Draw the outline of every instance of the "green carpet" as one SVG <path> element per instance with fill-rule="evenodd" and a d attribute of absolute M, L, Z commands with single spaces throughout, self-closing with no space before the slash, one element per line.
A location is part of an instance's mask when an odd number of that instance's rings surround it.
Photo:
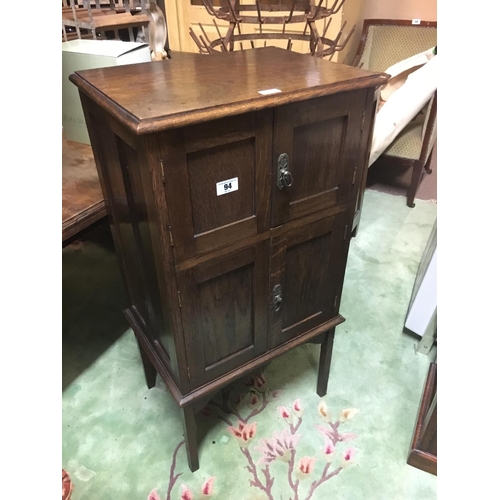
<path fill-rule="evenodd" d="M 435 358 L 414 352 L 418 339 L 401 332 L 418 264 L 436 217 L 436 204 L 419 200 L 414 210 L 407 207 L 404 198 L 367 190 L 359 234 L 352 240 L 340 312 L 347 318 L 336 331 L 328 394 L 322 400 L 315 393 L 319 346 L 311 344 L 297 348 L 266 366 L 263 379 L 253 379 L 253 386 L 242 381 L 232 387 L 230 400 L 234 413 L 226 414 L 215 403 L 196 417 L 199 425 L 200 469 L 192 474 L 187 467 L 179 409 L 160 379 L 152 390 L 147 390 L 137 344 L 121 313 L 126 302 L 116 261 L 107 231 L 96 231 L 79 247 L 73 245 L 63 249 L 63 319 L 62 466 L 68 471 L 74 483 L 73 499 L 152 499 L 297 500 L 345 499 L 354 500 L 431 500 L 437 497 L 437 478 L 405 464 L 428 365 Z"/>

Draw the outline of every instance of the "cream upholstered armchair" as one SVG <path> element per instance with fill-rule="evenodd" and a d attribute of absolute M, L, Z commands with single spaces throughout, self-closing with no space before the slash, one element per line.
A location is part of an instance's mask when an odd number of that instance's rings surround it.
<path fill-rule="evenodd" d="M 404 20 L 369 19 L 364 22 L 362 36 L 353 65 L 374 71 L 384 71 L 396 63 L 437 45 L 437 22 L 420 21 L 420 24 L 412 24 L 412 21 Z M 436 141 L 437 109 L 437 91 L 421 110 L 406 126 L 373 165 L 396 165 L 412 169 L 411 181 L 407 193 L 407 203 L 408 207 L 414 207 L 414 200 L 423 175 L 432 173 L 429 167 L 432 150 Z"/>

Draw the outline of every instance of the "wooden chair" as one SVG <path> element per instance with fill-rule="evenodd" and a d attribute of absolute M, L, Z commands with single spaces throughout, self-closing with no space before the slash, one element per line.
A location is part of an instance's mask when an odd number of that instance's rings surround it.
<path fill-rule="evenodd" d="M 422 21 L 415 25 L 409 20 L 368 19 L 364 21 L 362 35 L 353 65 L 372 71 L 384 71 L 395 63 L 431 48 L 437 45 L 437 22 Z M 432 173 L 429 167 L 432 150 L 436 142 L 437 120 L 437 91 L 430 100 L 415 117 L 400 133 L 387 149 L 373 164 L 382 168 L 394 165 L 412 169 L 411 181 L 407 193 L 407 206 L 415 207 L 414 200 L 423 175 Z"/>

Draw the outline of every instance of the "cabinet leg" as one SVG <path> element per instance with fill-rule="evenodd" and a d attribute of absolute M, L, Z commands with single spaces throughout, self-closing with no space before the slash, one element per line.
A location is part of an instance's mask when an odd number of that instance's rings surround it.
<path fill-rule="evenodd" d="M 137 341 L 139 348 L 143 366 L 145 376 L 146 380 L 147 386 L 150 389 L 155 386 L 156 382 L 156 377 L 157 371 L 147 354 L 138 340 Z"/>
<path fill-rule="evenodd" d="M 194 472 L 199 469 L 198 447 L 197 438 L 197 430 L 194 410 L 194 406 L 191 404 L 182 408 L 183 416 L 184 432 L 187 455 L 189 467 L 192 472 Z"/>
<path fill-rule="evenodd" d="M 331 329 L 333 330 L 328 331 L 324 340 L 321 345 L 320 357 L 318 373 L 317 388 L 317 394 L 321 397 L 325 396 L 327 392 L 329 374 L 330 372 L 331 360 L 332 354 L 335 329 Z"/>
<path fill-rule="evenodd" d="M 225 413 L 229 414 L 231 413 L 231 409 L 229 405 L 229 398 L 230 392 L 228 388 L 224 387 L 221 392 L 222 392 L 222 409 Z"/>

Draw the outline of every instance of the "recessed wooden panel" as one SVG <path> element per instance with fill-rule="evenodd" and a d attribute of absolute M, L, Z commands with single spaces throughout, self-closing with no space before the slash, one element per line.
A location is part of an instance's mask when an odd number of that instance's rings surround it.
<path fill-rule="evenodd" d="M 218 277 L 201 284 L 199 288 L 200 312 L 201 312 L 200 323 L 204 347 L 206 368 L 238 352 L 245 348 L 253 345 L 253 264 Z"/>
<path fill-rule="evenodd" d="M 269 239 L 241 250 L 215 258 L 179 273 L 179 283 L 182 313 L 190 366 L 191 388 L 198 387 L 224 374 L 263 353 L 267 347 L 267 326 L 269 287 Z"/>
<path fill-rule="evenodd" d="M 219 120 L 208 124 L 201 124 L 165 134 L 162 142 L 167 152 L 163 160 L 166 194 L 168 199 L 177 200 L 169 208 L 176 261 L 180 261 L 197 256 L 269 229 L 270 221 L 271 161 L 272 133 L 272 110 L 262 112 L 245 114 L 230 120 Z M 217 192 L 217 183 L 231 184 L 230 189 Z"/>
<path fill-rule="evenodd" d="M 284 287 L 286 295 L 283 305 L 283 325 L 284 329 L 316 314 L 323 313 L 318 306 L 328 289 L 328 277 L 325 272 L 329 265 L 330 232 L 316 238 L 304 242 L 286 250 L 286 269 Z M 311 265 L 316 262 L 321 265 Z"/>
<path fill-rule="evenodd" d="M 253 137 L 242 141 L 228 143 L 223 145 L 194 152 L 187 155 L 187 160 L 192 206 L 192 214 L 194 231 L 196 235 L 246 218 L 255 215 L 255 141 Z M 236 178 L 238 183 L 238 189 L 222 194 L 217 194 L 216 184 L 228 180 Z"/>
<path fill-rule="evenodd" d="M 301 335 L 314 328 L 338 316 L 344 272 L 349 242 L 351 221 L 347 210 L 333 216 L 327 217 L 311 224 L 304 224 L 286 231 L 276 230 L 279 234 L 271 239 L 271 304 L 273 300 L 273 289 L 280 284 L 282 291 L 282 300 L 280 308 L 271 307 L 269 323 L 270 335 L 270 346 L 274 347 Z"/>
<path fill-rule="evenodd" d="M 296 181 L 290 203 L 295 204 L 304 199 L 338 188 L 338 179 L 340 172 L 340 166 L 347 122 L 346 115 L 332 119 L 304 125 L 294 128 L 293 145 L 293 163 L 290 168 Z"/>
<path fill-rule="evenodd" d="M 311 214 L 348 202 L 356 176 L 356 170 L 361 164 L 362 156 L 360 140 L 363 126 L 363 113 L 365 102 L 365 91 L 358 91 L 320 98 L 279 108 L 277 112 L 277 122 L 273 155 L 273 203 L 272 226 L 275 227 Z M 285 152 L 289 158 L 288 169 L 293 178 L 292 184 L 279 190 L 277 183 L 279 172 L 277 159 Z"/>

